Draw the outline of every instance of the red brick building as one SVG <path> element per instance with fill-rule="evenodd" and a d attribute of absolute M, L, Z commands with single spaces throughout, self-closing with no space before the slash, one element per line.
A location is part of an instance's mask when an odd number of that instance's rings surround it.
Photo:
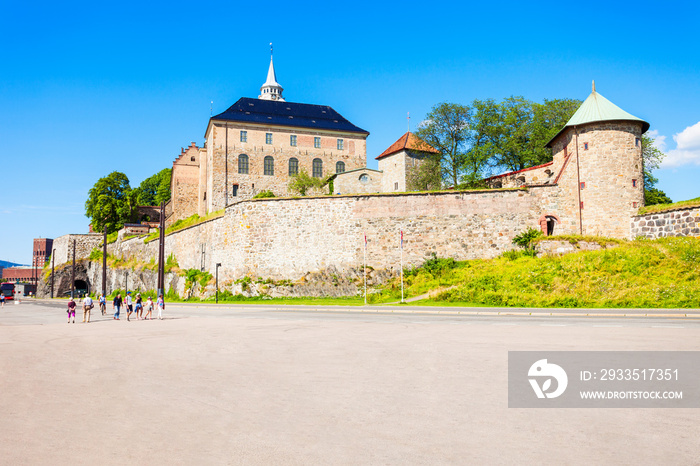
<path fill-rule="evenodd" d="M 41 276 L 42 270 L 41 268 L 23 267 L 11 267 L 2 269 L 2 280 L 14 283 L 29 283 L 36 284 L 36 278 Z"/>
<path fill-rule="evenodd" d="M 53 239 L 43 238 L 38 238 L 33 241 L 33 265 L 39 268 L 43 268 L 46 262 L 49 258 L 51 256 L 53 244 Z"/>

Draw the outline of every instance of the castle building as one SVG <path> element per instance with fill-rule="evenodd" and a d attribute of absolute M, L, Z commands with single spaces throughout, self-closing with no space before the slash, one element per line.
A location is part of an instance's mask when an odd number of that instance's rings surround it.
<path fill-rule="evenodd" d="M 353 124 L 329 106 L 287 102 L 283 97 L 283 89 L 277 81 L 272 56 L 267 77 L 258 98 L 241 98 L 224 112 L 210 118 L 205 133 L 205 144 L 202 149 L 193 144 L 181 153 L 174 163 L 171 184 L 172 199 L 169 222 L 196 214 L 202 215 L 219 210 L 236 201 L 250 198 L 263 191 L 271 191 L 277 196 L 287 196 L 290 177 L 304 171 L 313 177 L 324 178 L 334 174 L 366 167 L 366 139 L 369 133 Z"/>
<path fill-rule="evenodd" d="M 542 231 L 547 234 L 560 233 L 571 233 L 626 238 L 630 237 L 630 218 L 636 215 L 644 203 L 643 166 L 641 137 L 649 128 L 650 124 L 621 109 L 597 92 L 593 83 L 592 92 L 562 129 L 547 144 L 553 151 L 553 162 L 488 178 L 486 182 L 492 188 L 553 185 L 559 188 L 542 204 L 545 210 L 539 220 Z"/>
<path fill-rule="evenodd" d="M 409 131 L 402 136 L 393 144 L 377 157 L 379 170 L 383 173 L 382 182 L 382 192 L 403 192 L 407 191 L 407 174 L 411 169 L 420 165 L 426 158 L 432 154 L 438 154 L 439 152 Z"/>

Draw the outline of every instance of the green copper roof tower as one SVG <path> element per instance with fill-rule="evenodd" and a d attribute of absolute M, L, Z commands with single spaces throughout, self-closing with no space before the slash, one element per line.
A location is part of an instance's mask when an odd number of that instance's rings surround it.
<path fill-rule="evenodd" d="M 592 92 L 562 129 L 547 143 L 546 147 L 551 147 L 552 142 L 569 127 L 579 126 L 594 122 L 609 121 L 637 121 L 642 123 L 642 133 L 646 132 L 650 127 L 649 123 L 626 112 L 595 91 L 595 83 L 593 80 Z"/>

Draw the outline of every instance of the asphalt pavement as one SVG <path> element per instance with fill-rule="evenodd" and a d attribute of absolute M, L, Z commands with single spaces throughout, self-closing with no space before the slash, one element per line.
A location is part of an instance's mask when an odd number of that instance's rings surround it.
<path fill-rule="evenodd" d="M 117 321 L 93 311 L 92 323 L 67 323 L 64 302 L 24 302 L 20 305 L 6 304 L 0 313 L 0 456 L 5 464 L 345 464 L 563 464 L 617 463 L 634 464 L 698 464 L 700 411 L 696 409 L 515 409 L 507 407 L 507 355 L 509 350 L 700 350 L 700 318 L 646 316 L 455 314 L 437 308 L 419 312 L 400 305 L 401 312 L 384 308 L 353 308 L 167 304 L 163 321 Z"/>

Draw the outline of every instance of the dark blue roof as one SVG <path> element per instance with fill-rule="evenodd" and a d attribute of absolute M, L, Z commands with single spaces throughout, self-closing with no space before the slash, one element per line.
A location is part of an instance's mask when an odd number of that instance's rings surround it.
<path fill-rule="evenodd" d="M 370 133 L 352 124 L 332 108 L 327 106 L 247 98 L 241 98 L 224 112 L 212 117 L 211 120 L 217 120 L 276 125 L 358 133 L 368 134 Z"/>

